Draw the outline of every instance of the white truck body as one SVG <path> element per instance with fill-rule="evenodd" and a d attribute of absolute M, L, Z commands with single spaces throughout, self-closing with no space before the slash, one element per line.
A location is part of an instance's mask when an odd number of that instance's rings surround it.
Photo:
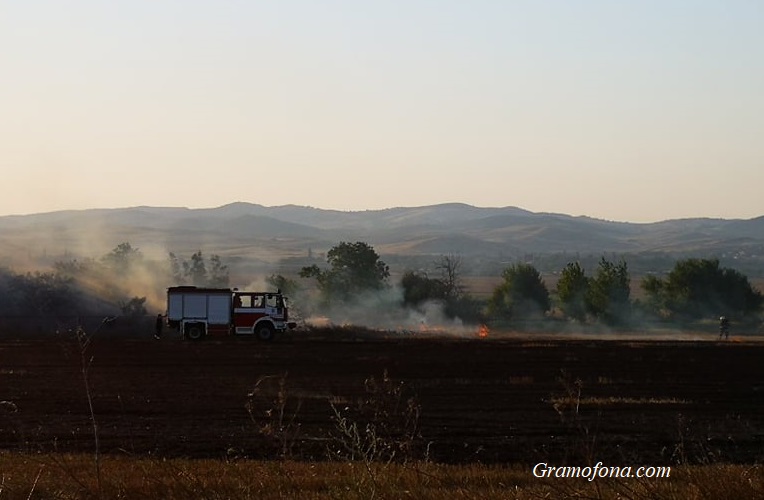
<path fill-rule="evenodd" d="M 194 292 L 183 293 L 181 292 L 176 292 L 168 295 L 168 306 L 167 317 L 168 321 L 199 320 L 204 320 L 211 325 L 226 325 L 231 323 L 231 313 L 232 309 L 231 304 L 232 297 L 230 293 L 210 293 L 202 294 Z"/>

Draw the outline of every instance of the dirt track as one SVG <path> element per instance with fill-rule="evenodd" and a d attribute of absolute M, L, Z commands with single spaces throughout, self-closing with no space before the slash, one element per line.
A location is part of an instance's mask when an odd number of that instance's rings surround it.
<path fill-rule="evenodd" d="M 89 378 L 102 452 L 204 457 L 243 456 L 264 457 L 275 453 L 246 409 L 248 396 L 261 376 L 286 374 L 287 413 L 300 406 L 294 421 L 302 426 L 293 443 L 296 458 L 319 458 L 325 450 L 333 427 L 329 402 L 349 406 L 365 395 L 364 379 L 387 372 L 391 378 L 405 383 L 405 396 L 415 395 L 421 406 L 421 441 L 435 461 L 525 462 L 579 460 L 585 456 L 613 463 L 675 463 L 680 460 L 701 461 L 762 462 L 764 455 L 764 343 L 746 343 L 571 340 L 440 340 L 436 339 L 357 341 L 302 340 L 298 336 L 268 344 L 243 339 L 207 340 L 195 343 L 166 338 L 159 341 L 97 337 L 86 354 L 92 357 Z M 0 406 L 0 449 L 47 449 L 93 451 L 94 443 L 78 345 L 73 339 L 60 337 L 30 340 L 0 340 L 0 401 L 7 401 Z M 268 379 L 260 386 L 276 398 L 278 379 Z"/>

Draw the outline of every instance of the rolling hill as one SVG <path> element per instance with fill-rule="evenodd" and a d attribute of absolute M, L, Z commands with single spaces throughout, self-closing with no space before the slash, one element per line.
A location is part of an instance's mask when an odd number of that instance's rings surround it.
<path fill-rule="evenodd" d="M 30 260 L 101 256 L 122 241 L 129 241 L 147 254 L 165 255 L 169 251 L 187 255 L 197 250 L 238 259 L 254 259 L 262 262 L 323 252 L 340 241 L 367 241 L 382 255 L 415 256 L 458 254 L 465 257 L 506 261 L 534 254 L 628 254 L 663 253 L 673 255 L 722 256 L 757 261 L 764 260 L 764 216 L 747 220 L 734 220 L 705 218 L 670 220 L 654 223 L 627 223 L 549 213 L 535 213 L 515 207 L 485 208 L 456 203 L 429 206 L 346 212 L 291 205 L 268 207 L 257 204 L 238 202 L 215 208 L 200 209 L 149 207 L 63 211 L 30 215 L 0 217 L 0 264 L 18 266 Z"/>

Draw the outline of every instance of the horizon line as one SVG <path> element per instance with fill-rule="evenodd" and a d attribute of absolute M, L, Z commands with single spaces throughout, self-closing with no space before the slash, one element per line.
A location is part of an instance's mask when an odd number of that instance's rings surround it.
<path fill-rule="evenodd" d="M 216 210 L 235 205 L 244 205 L 260 207 L 267 209 L 274 209 L 291 207 L 298 208 L 350 214 L 354 213 L 379 212 L 394 210 L 405 210 L 451 206 L 487 210 L 517 210 L 535 215 L 542 215 L 563 216 L 575 218 L 585 218 L 607 222 L 629 224 L 653 224 L 672 221 L 693 220 L 710 220 L 741 221 L 758 219 L 764 215 L 747 218 L 738 217 L 732 218 L 705 216 L 700 216 L 669 218 L 643 222 L 609 219 L 583 214 L 573 214 L 561 212 L 541 211 L 537 212 L 513 205 L 495 206 L 482 206 L 458 201 L 444 202 L 422 205 L 402 205 L 383 208 L 351 209 L 343 209 L 319 207 L 293 203 L 288 203 L 281 205 L 265 205 L 253 202 L 243 201 L 233 201 L 222 205 L 201 207 L 149 205 L 137 205 L 113 207 L 97 207 L 62 209 L 39 212 L 1 214 L 0 218 L 8 218 L 29 217 L 78 212 L 99 212 L 144 209 L 201 211 L 206 210 Z"/>

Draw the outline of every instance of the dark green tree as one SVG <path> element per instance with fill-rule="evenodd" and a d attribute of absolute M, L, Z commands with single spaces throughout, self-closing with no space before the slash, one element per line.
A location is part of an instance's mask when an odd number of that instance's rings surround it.
<path fill-rule="evenodd" d="M 442 280 L 435 278 L 429 278 L 426 272 L 406 271 L 401 278 L 401 286 L 403 290 L 403 303 L 407 306 L 419 306 L 425 302 L 433 300 L 442 301 L 446 301 L 448 294 L 446 285 Z"/>
<path fill-rule="evenodd" d="M 298 292 L 300 288 L 299 283 L 293 279 L 284 276 L 280 274 L 272 274 L 266 278 L 266 282 L 275 290 L 280 290 L 285 296 L 291 296 Z"/>
<path fill-rule="evenodd" d="M 380 290 L 386 286 L 389 275 L 389 267 L 381 259 L 373 247 L 364 242 L 358 242 L 352 243 L 343 242 L 331 248 L 327 254 L 327 262 L 331 268 L 327 270 L 321 270 L 315 265 L 303 267 L 299 275 L 304 278 L 315 278 L 325 299 L 329 301 L 338 300 L 347 301 L 366 291 Z"/>
<path fill-rule="evenodd" d="M 645 310 L 660 317 L 668 317 L 672 314 L 668 307 L 667 291 L 663 280 L 653 275 L 648 275 L 643 278 L 640 286 L 645 293 L 645 298 L 643 304 Z"/>
<path fill-rule="evenodd" d="M 585 320 L 587 311 L 586 304 L 586 298 L 589 282 L 582 267 L 579 262 L 568 263 L 562 271 L 556 289 L 561 309 L 566 316 L 581 321 Z"/>
<path fill-rule="evenodd" d="M 507 268 L 502 272 L 503 283 L 496 287 L 488 304 L 488 310 L 491 315 L 506 318 L 525 318 L 542 316 L 550 309 L 551 305 L 549 293 L 537 269 L 530 264 L 518 263 Z"/>
<path fill-rule="evenodd" d="M 760 312 L 764 301 L 762 294 L 751 285 L 747 277 L 733 269 L 721 267 L 718 259 L 707 259 L 691 258 L 677 262 L 666 278 L 648 277 L 641 284 L 648 298 L 648 304 L 657 312 L 665 316 L 692 319 L 721 315 L 743 317 Z"/>
<path fill-rule="evenodd" d="M 630 276 L 626 262 L 622 260 L 615 264 L 601 257 L 597 272 L 588 282 L 586 301 L 588 311 L 599 319 L 611 324 L 618 323 L 628 320 L 631 312 L 630 293 Z"/>

